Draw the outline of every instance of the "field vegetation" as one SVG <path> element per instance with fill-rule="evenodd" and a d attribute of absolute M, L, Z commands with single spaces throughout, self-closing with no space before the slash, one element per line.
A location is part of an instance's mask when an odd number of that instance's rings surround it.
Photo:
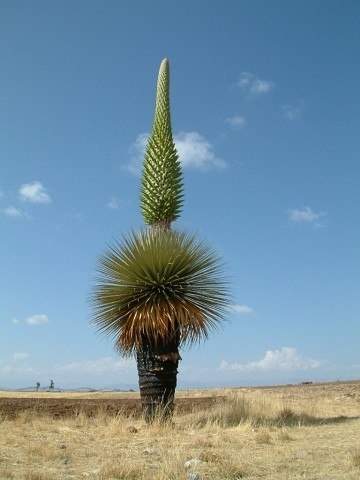
<path fill-rule="evenodd" d="M 90 416 L 80 409 L 59 417 L 26 407 L 27 398 L 37 397 L 40 404 L 48 396 L 61 400 L 73 396 L 88 401 L 101 398 L 104 402 L 115 397 L 140 402 L 138 393 L 104 393 L 80 394 L 47 392 L 27 393 L 0 392 L 0 399 L 22 399 L 25 408 L 12 417 L 5 408 L 0 417 L 0 479 L 51 480 L 69 479 L 128 480 L 214 480 L 259 479 L 356 480 L 360 478 L 360 382 L 337 382 L 332 384 L 317 384 L 277 387 L 179 391 L 176 397 L 191 406 L 196 398 L 204 397 L 213 399 L 208 406 L 175 413 L 172 422 L 147 425 L 141 417 L 125 411 L 112 414 L 100 405 L 96 413 Z"/>

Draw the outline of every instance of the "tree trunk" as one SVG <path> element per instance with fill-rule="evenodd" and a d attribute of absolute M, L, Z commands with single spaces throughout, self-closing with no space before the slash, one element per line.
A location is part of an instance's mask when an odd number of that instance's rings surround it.
<path fill-rule="evenodd" d="M 141 398 L 143 415 L 147 423 L 150 423 L 157 419 L 161 421 L 167 421 L 172 417 L 174 406 L 174 398 L 177 381 L 178 363 L 181 358 L 178 352 L 179 341 L 175 338 L 173 341 L 160 345 L 152 345 L 144 339 L 143 344 L 143 348 L 137 352 L 137 364 L 139 379 L 140 394 Z"/>

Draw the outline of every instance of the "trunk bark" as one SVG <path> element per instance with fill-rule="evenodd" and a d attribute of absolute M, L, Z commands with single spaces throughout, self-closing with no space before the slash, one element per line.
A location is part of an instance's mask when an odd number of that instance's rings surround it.
<path fill-rule="evenodd" d="M 143 415 L 147 423 L 151 423 L 156 419 L 163 421 L 167 421 L 172 417 L 174 408 L 174 398 L 177 381 L 178 363 L 181 358 L 178 352 L 179 341 L 175 338 L 173 341 L 165 343 L 161 345 L 153 345 L 145 339 L 143 341 L 143 348 L 137 352 L 137 364 L 139 379 L 139 384 Z"/>

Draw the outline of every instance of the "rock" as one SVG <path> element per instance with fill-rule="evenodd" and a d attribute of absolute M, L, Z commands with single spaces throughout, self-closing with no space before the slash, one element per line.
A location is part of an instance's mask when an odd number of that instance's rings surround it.
<path fill-rule="evenodd" d="M 144 452 L 141 452 L 145 455 L 157 455 L 157 452 L 155 450 L 148 448 L 142 451 Z"/>
<path fill-rule="evenodd" d="M 299 451 L 297 452 L 296 453 L 297 457 L 302 458 L 306 457 L 310 454 L 306 451 Z"/>
<path fill-rule="evenodd" d="M 203 464 L 207 463 L 199 459 L 195 458 L 190 460 L 189 460 L 185 462 L 184 466 L 186 467 L 184 468 L 192 468 L 190 467 L 205 465 Z"/>
<path fill-rule="evenodd" d="M 92 470 L 90 473 L 90 476 L 92 476 L 96 477 L 100 475 L 101 474 L 101 470 L 99 469 L 94 469 L 96 470 Z"/>
<path fill-rule="evenodd" d="M 193 473 L 188 473 L 187 475 L 187 479 L 192 480 L 200 480 L 200 474 L 197 472 L 191 472 Z"/>

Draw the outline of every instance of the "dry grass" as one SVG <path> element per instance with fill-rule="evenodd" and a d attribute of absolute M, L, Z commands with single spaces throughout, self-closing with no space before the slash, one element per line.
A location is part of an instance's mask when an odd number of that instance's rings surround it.
<path fill-rule="evenodd" d="M 23 392 L 19 391 L 14 392 L 10 391 L 0 391 L 0 396 L 4 397 L 35 398 L 48 398 L 50 394 L 52 398 L 67 398 L 71 395 L 71 398 L 95 399 L 104 397 L 109 398 L 128 398 L 130 399 L 135 398 L 139 398 L 139 393 L 130 391 L 126 392 L 106 392 L 102 391 L 86 392 L 71 392 L 53 391 L 55 392 L 43 391 L 36 392 L 27 391 Z"/>
<path fill-rule="evenodd" d="M 148 426 L 141 420 L 136 420 L 120 415 L 112 417 L 102 410 L 94 417 L 90 418 L 81 413 L 71 418 L 53 419 L 25 411 L 15 420 L 2 419 L 0 441 L 0 479 L 51 480 L 73 479 L 122 480 L 185 480 L 193 478 L 204 480 L 268 479 L 273 480 L 356 480 L 360 478 L 360 383 L 303 386 L 261 389 L 244 389 L 211 391 L 179 392 L 179 396 L 211 395 L 226 396 L 226 402 L 219 402 L 210 411 L 174 416 L 174 424 Z M 193 464 L 186 466 L 188 460 L 194 460 Z"/>

